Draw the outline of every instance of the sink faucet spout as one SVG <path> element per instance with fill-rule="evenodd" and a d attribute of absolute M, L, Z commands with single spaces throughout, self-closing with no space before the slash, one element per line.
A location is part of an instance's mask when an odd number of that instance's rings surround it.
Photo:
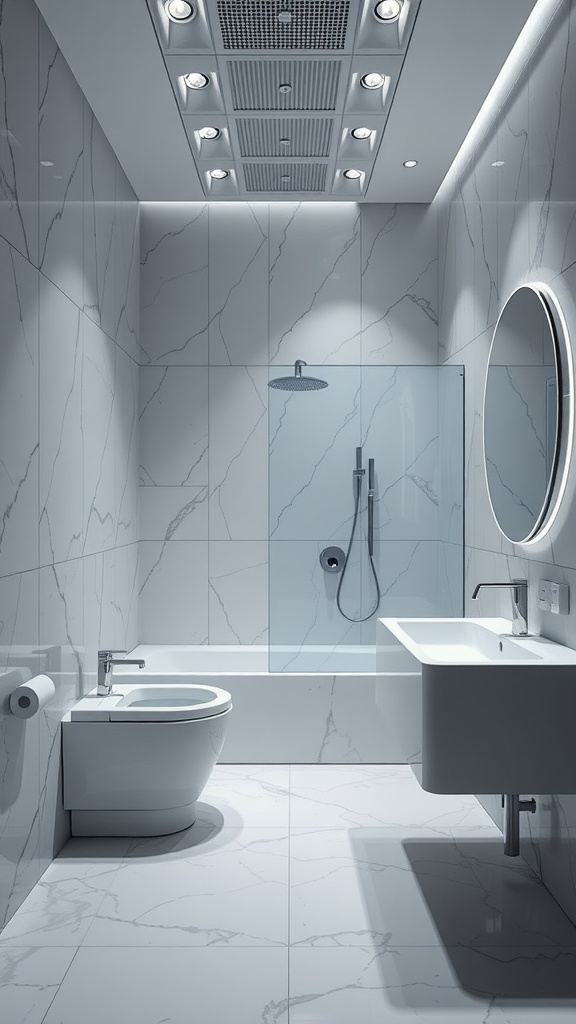
<path fill-rule="evenodd" d="M 512 634 L 518 636 L 526 636 L 530 635 L 528 631 L 528 581 L 525 579 L 513 579 L 512 581 L 500 583 L 480 583 L 476 586 L 472 595 L 472 599 L 476 600 L 479 594 L 482 589 L 507 589 L 512 590 L 512 603 L 513 607 L 512 630 Z"/>

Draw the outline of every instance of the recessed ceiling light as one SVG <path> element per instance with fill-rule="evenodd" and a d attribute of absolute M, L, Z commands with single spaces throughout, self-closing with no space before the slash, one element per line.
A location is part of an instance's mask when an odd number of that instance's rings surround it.
<path fill-rule="evenodd" d="M 226 178 L 229 172 L 226 170 L 217 168 L 210 171 L 209 173 L 211 178 L 220 180 Z"/>
<path fill-rule="evenodd" d="M 194 6 L 186 0 L 166 0 L 164 6 L 165 12 L 170 20 L 177 23 L 181 23 L 191 21 L 195 16 L 196 12 Z"/>
<path fill-rule="evenodd" d="M 497 160 L 493 162 L 492 162 L 491 166 L 497 168 L 505 165 L 505 161 L 501 160 Z"/>
<path fill-rule="evenodd" d="M 41 166 L 46 167 L 50 167 L 54 166 L 54 162 L 49 160 L 41 160 L 40 162 Z"/>
<path fill-rule="evenodd" d="M 403 166 L 409 169 L 414 167 L 418 165 L 418 161 L 413 159 L 410 159 L 403 162 Z"/>
<path fill-rule="evenodd" d="M 277 19 L 280 23 L 285 24 L 289 24 L 293 21 L 293 16 L 290 11 L 284 10 L 277 15 Z"/>
<path fill-rule="evenodd" d="M 354 139 L 359 140 L 364 140 L 368 139 L 373 135 L 373 131 L 366 127 L 359 127 L 351 130 L 351 134 Z"/>
<path fill-rule="evenodd" d="M 399 18 L 402 8 L 402 4 L 401 0 L 381 0 L 374 6 L 374 15 L 379 21 L 390 22 L 397 20 Z"/>
<path fill-rule="evenodd" d="M 212 126 L 207 126 L 198 130 L 198 135 L 201 139 L 206 140 L 214 140 L 220 137 L 221 133 L 220 129 Z"/>
<path fill-rule="evenodd" d="M 190 89 L 198 90 L 205 88 L 209 83 L 209 77 L 199 72 L 193 72 L 185 75 L 184 80 L 185 85 Z"/>
<path fill-rule="evenodd" d="M 292 90 L 292 86 L 287 83 L 283 83 L 279 85 L 279 91 L 284 94 L 289 94 Z"/>
<path fill-rule="evenodd" d="M 379 73 L 373 72 L 375 73 L 368 73 L 361 77 L 360 83 L 363 88 L 370 89 L 374 89 L 381 88 L 384 84 L 385 80 L 385 76 Z"/>
<path fill-rule="evenodd" d="M 343 175 L 345 178 L 354 180 L 360 178 L 362 174 L 361 170 L 355 169 L 347 169 L 343 171 Z"/>
<path fill-rule="evenodd" d="M 290 181 L 291 180 L 289 175 L 285 174 L 286 175 L 282 175 L 281 178 L 282 183 L 289 183 Z"/>

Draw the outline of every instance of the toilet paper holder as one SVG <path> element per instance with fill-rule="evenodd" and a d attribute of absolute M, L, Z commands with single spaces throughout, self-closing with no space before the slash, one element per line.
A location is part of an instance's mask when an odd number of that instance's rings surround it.
<path fill-rule="evenodd" d="M 38 675 L 20 684 L 11 692 L 9 699 L 9 707 L 14 716 L 23 719 L 31 718 L 47 705 L 51 699 L 55 696 L 56 690 L 54 683 L 48 675 Z"/>

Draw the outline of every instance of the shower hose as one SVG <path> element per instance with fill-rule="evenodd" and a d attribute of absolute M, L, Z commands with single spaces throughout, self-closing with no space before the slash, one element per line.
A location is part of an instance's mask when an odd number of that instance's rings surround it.
<path fill-rule="evenodd" d="M 341 593 L 351 552 L 357 524 L 362 486 L 362 474 L 357 471 L 354 475 L 356 485 L 354 514 L 352 528 L 344 563 L 337 590 L 336 602 L 338 609 L 346 620 L 357 623 L 364 622 L 373 616 L 379 607 L 381 596 L 380 587 L 373 556 L 373 524 L 372 515 L 369 516 L 369 536 L 368 541 L 369 559 L 376 589 L 376 598 L 373 606 L 367 615 L 355 618 L 346 614 L 343 610 L 341 604 Z"/>

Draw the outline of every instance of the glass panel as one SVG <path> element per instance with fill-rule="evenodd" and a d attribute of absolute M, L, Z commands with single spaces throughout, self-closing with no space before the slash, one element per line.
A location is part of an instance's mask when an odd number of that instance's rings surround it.
<path fill-rule="evenodd" d="M 449 616 L 462 614 L 463 570 L 463 371 L 461 367 L 405 366 L 325 366 L 302 371 L 326 380 L 329 386 L 319 391 L 289 392 L 270 388 L 270 671 L 329 672 L 374 671 L 375 620 L 383 616 Z M 368 550 L 368 460 L 374 458 L 373 564 L 381 593 L 377 608 L 376 582 Z M 343 564 L 349 551 L 345 573 L 325 571 L 320 562 L 321 552 L 330 545 L 342 549 L 336 560 Z M 356 477 L 356 448 L 361 446 L 363 475 Z M 274 367 L 271 377 L 290 376 L 294 368 Z M 351 544 L 358 482 L 360 491 L 354 538 Z"/>

